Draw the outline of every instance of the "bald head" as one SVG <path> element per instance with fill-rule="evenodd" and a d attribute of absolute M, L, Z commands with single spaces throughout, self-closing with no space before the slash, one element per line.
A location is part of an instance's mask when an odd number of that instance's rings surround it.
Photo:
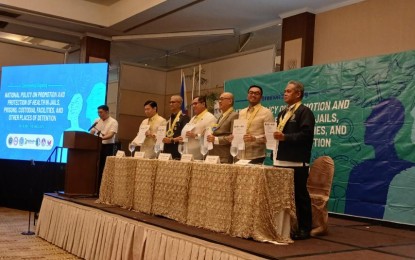
<path fill-rule="evenodd" d="M 171 96 L 169 104 L 171 112 L 174 113 L 176 113 L 180 111 L 181 110 L 181 106 L 183 102 L 183 100 L 181 96 L 177 95 L 172 95 L 174 96 Z"/>
<path fill-rule="evenodd" d="M 233 106 L 234 102 L 234 97 L 232 93 L 228 92 L 225 92 L 221 94 L 219 100 L 219 107 L 222 112 L 226 112 L 227 110 Z"/>

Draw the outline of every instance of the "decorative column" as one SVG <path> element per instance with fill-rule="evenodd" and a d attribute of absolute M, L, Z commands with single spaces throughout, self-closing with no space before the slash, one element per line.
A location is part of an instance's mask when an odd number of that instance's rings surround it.
<path fill-rule="evenodd" d="M 111 42 L 108 40 L 106 40 L 89 36 L 85 36 L 81 41 L 81 54 L 80 61 L 81 63 L 100 62 L 105 62 L 109 63 L 110 61 L 110 50 Z"/>
<path fill-rule="evenodd" d="M 313 52 L 314 38 L 315 18 L 315 14 L 307 12 L 299 14 L 289 17 L 283 18 L 282 27 L 281 61 L 281 70 L 289 70 L 313 65 Z"/>

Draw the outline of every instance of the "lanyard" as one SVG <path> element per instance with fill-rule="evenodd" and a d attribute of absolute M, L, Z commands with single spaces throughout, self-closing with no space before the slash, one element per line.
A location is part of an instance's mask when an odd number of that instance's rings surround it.
<path fill-rule="evenodd" d="M 249 118 L 247 118 L 248 116 L 248 111 L 249 109 L 247 110 L 246 117 L 248 122 L 247 123 L 247 129 L 246 131 L 248 132 L 253 120 L 254 120 L 254 119 L 259 111 L 259 109 L 260 111 L 262 107 L 263 106 L 259 105 L 257 110 L 254 106 L 253 109 L 255 110 L 251 113 L 250 114 Z"/>
<path fill-rule="evenodd" d="M 166 131 L 166 136 L 169 137 L 173 137 L 174 133 L 174 128 L 176 124 L 179 119 L 182 112 L 183 111 L 179 111 L 176 116 L 174 120 L 173 119 L 173 124 L 171 121 L 171 117 L 170 119 L 168 125 L 169 123 L 169 128 L 167 132 Z"/>
<path fill-rule="evenodd" d="M 301 104 L 301 101 L 300 101 L 295 104 L 295 105 L 288 109 L 288 111 L 287 111 L 281 121 L 281 117 L 280 119 L 277 128 L 278 130 L 282 132 L 286 124 L 291 117 Z"/>
<path fill-rule="evenodd" d="M 191 123 L 192 123 L 196 124 L 203 116 L 207 111 L 207 110 L 206 108 L 203 112 L 196 116 L 192 118 Z"/>
<path fill-rule="evenodd" d="M 232 107 L 230 108 L 224 113 L 220 116 L 217 123 L 220 124 L 221 121 L 229 114 L 233 111 L 233 108 Z"/>

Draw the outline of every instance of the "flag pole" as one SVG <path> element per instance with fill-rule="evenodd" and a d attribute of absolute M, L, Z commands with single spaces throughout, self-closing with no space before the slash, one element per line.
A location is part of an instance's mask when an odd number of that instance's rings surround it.
<path fill-rule="evenodd" d="M 195 76 L 196 72 L 195 67 L 193 67 L 193 71 L 192 84 L 192 94 L 191 98 L 192 98 L 191 102 L 193 102 L 194 96 L 195 80 L 196 74 Z M 191 117 L 193 117 L 193 110 L 191 107 L 190 111 L 191 109 Z"/>
<path fill-rule="evenodd" d="M 186 79 L 183 69 L 181 71 L 182 74 L 181 75 L 183 83 L 184 88 L 184 92 L 183 90 L 184 94 L 183 94 L 185 101 L 185 112 L 186 110 L 188 114 L 188 105 L 187 94 Z"/>
<path fill-rule="evenodd" d="M 199 66 L 199 73 L 198 77 L 199 75 L 198 84 L 198 95 L 200 96 L 201 81 L 201 74 L 202 68 L 200 63 Z"/>
<path fill-rule="evenodd" d="M 181 88 L 180 90 L 180 94 L 182 97 L 183 101 L 181 109 L 183 113 L 186 109 L 186 105 L 187 101 L 186 99 L 184 86 L 183 75 L 183 69 L 181 69 L 180 74 L 180 84 Z"/>

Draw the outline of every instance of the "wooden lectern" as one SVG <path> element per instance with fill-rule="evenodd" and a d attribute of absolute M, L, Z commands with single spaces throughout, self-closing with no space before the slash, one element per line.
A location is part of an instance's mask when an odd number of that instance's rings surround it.
<path fill-rule="evenodd" d="M 64 194 L 70 196 L 84 195 L 91 196 L 96 196 L 99 190 L 98 183 L 98 174 L 100 154 L 102 139 L 86 132 L 70 131 L 65 131 L 64 136 L 63 147 L 68 148 L 68 153 L 65 176 L 65 181 Z"/>

